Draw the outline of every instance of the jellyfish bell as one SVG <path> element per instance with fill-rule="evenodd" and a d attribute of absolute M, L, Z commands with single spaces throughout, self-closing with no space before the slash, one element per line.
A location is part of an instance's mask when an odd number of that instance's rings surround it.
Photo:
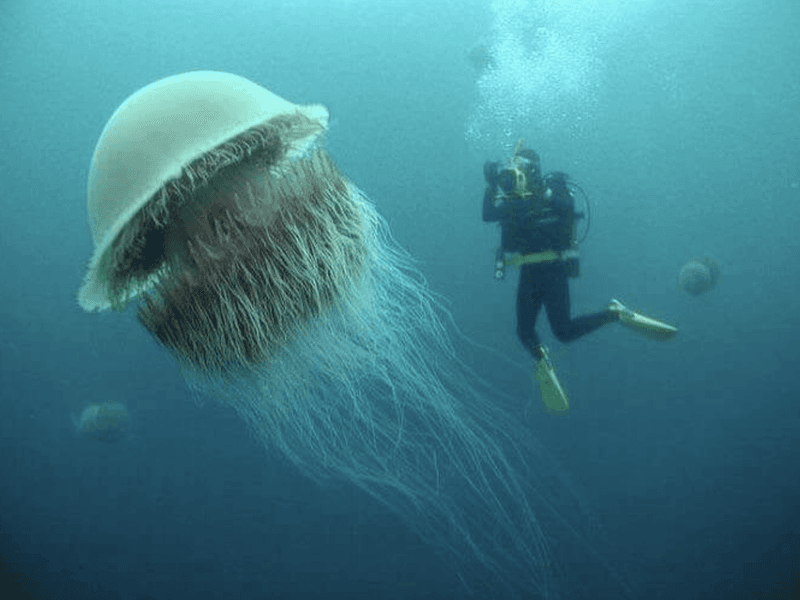
<path fill-rule="evenodd" d="M 90 404 L 83 410 L 80 416 L 75 422 L 77 433 L 82 437 L 93 440 L 109 443 L 117 442 L 127 437 L 130 425 L 130 416 L 126 407 L 119 403 Z"/>
<path fill-rule="evenodd" d="M 720 275 L 720 269 L 717 261 L 707 255 L 702 257 L 693 259 L 686 263 L 681 269 L 678 275 L 677 282 L 678 288 L 693 296 L 698 296 L 709 291 L 715 287 Z"/>
<path fill-rule="evenodd" d="M 132 300 L 138 305 L 138 321 L 178 360 L 188 384 L 236 409 L 266 446 L 277 449 L 315 481 L 348 480 L 399 513 L 420 533 L 459 561 L 481 564 L 508 584 L 547 592 L 551 585 L 546 566 L 548 546 L 532 504 L 537 499 L 546 510 L 554 509 L 538 484 L 543 478 L 530 469 L 524 433 L 482 393 L 454 352 L 447 314 L 424 283 L 368 198 L 340 173 L 322 144 L 329 114 L 322 106 L 298 106 L 243 78 L 226 73 L 196 72 L 162 79 L 133 94 L 112 115 L 97 144 L 89 172 L 88 209 L 95 249 L 78 300 L 85 310 L 121 309 Z"/>
<path fill-rule="evenodd" d="M 88 180 L 88 209 L 95 250 L 78 299 L 84 310 L 102 310 L 123 304 L 154 283 L 163 249 L 157 246 L 163 239 L 149 240 L 151 245 L 143 248 L 125 248 L 124 230 L 131 227 L 138 213 L 150 203 L 157 203 L 155 218 L 156 233 L 163 233 L 168 209 L 175 209 L 176 197 L 203 187 L 208 182 L 193 180 L 187 167 L 194 165 L 212 150 L 226 151 L 225 143 L 243 132 L 250 132 L 258 138 L 258 127 L 274 117 L 296 117 L 292 134 L 278 137 L 273 132 L 262 132 L 261 139 L 242 140 L 242 146 L 235 149 L 246 155 L 251 149 L 247 144 L 268 146 L 270 141 L 263 139 L 273 133 L 271 150 L 290 156 L 299 152 L 326 128 L 328 112 L 323 106 L 296 106 L 243 78 L 219 72 L 194 72 L 162 79 L 141 89 L 126 100 L 111 117 L 100 136 L 91 161 Z M 225 159 L 218 159 L 211 169 L 222 170 L 228 165 Z M 293 127 L 279 120 L 274 129 Z M 121 251 L 133 252 L 135 256 L 118 256 Z M 226 157 L 232 163 L 246 156 Z M 129 271 L 120 273 L 113 270 L 127 267 Z M 119 279 L 127 279 L 126 286 Z"/>

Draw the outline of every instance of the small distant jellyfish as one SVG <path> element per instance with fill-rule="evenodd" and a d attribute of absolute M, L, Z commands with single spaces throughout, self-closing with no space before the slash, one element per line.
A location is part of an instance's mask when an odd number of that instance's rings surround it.
<path fill-rule="evenodd" d="M 124 438 L 127 434 L 130 422 L 130 416 L 125 406 L 118 403 L 106 403 L 98 405 L 89 405 L 83 411 L 77 423 L 77 430 L 80 435 L 89 439 L 110 443 L 116 442 Z"/>
<path fill-rule="evenodd" d="M 678 277 L 678 288 L 683 290 L 693 296 L 698 296 L 714 288 L 720 276 L 720 270 L 718 262 L 711 257 L 705 256 L 704 257 L 692 259 L 681 268 Z"/>

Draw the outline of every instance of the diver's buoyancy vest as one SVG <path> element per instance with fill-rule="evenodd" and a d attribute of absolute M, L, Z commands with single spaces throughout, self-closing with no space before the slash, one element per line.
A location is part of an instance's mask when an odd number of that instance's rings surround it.
<path fill-rule="evenodd" d="M 575 215 L 574 200 L 566 184 L 566 175 L 558 172 L 545 177 L 544 192 L 527 198 L 509 199 L 508 212 L 502 223 L 502 245 L 505 252 L 526 254 L 550 250 L 564 251 L 575 247 Z"/>

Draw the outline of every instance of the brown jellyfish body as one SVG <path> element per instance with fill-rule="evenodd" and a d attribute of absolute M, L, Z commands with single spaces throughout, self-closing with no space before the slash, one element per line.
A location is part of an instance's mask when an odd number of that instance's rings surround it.
<path fill-rule="evenodd" d="M 88 211 L 95 249 L 78 300 L 85 311 L 120 309 L 134 301 L 140 323 L 176 358 L 189 385 L 237 410 L 267 447 L 277 450 L 315 480 L 347 479 L 399 513 L 442 550 L 470 563 L 479 562 L 506 582 L 542 589 L 547 588 L 547 546 L 531 501 L 545 497 L 528 465 L 527 434 L 478 391 L 476 381 L 457 358 L 446 325 L 450 317 L 432 294 L 367 197 L 340 173 L 322 145 L 329 115 L 324 107 L 294 105 L 241 76 L 214 72 L 194 72 L 162 79 L 134 93 L 113 114 L 97 142 L 88 177 Z"/>
<path fill-rule="evenodd" d="M 677 282 L 678 288 L 693 296 L 698 296 L 713 289 L 716 285 L 720 275 L 720 269 L 717 261 L 712 258 L 707 256 L 693 259 L 686 263 L 681 269 L 678 275 Z"/>

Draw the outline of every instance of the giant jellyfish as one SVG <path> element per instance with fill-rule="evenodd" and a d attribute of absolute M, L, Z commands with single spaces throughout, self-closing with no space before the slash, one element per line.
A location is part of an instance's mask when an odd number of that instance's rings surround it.
<path fill-rule="evenodd" d="M 456 355 L 449 318 L 365 194 L 341 174 L 323 145 L 329 112 L 321 105 L 294 105 L 243 77 L 217 72 L 192 72 L 156 81 L 133 94 L 114 112 L 97 142 L 88 177 L 88 214 L 95 248 L 78 299 L 85 311 L 120 309 L 133 302 L 140 322 L 177 360 L 189 385 L 237 410 L 265 446 L 279 451 L 316 481 L 347 480 L 392 508 L 467 572 L 480 563 L 512 585 L 548 595 L 547 543 L 532 503 L 550 508 L 539 468 L 542 456 L 531 455 L 513 420 L 495 406 Z"/>

